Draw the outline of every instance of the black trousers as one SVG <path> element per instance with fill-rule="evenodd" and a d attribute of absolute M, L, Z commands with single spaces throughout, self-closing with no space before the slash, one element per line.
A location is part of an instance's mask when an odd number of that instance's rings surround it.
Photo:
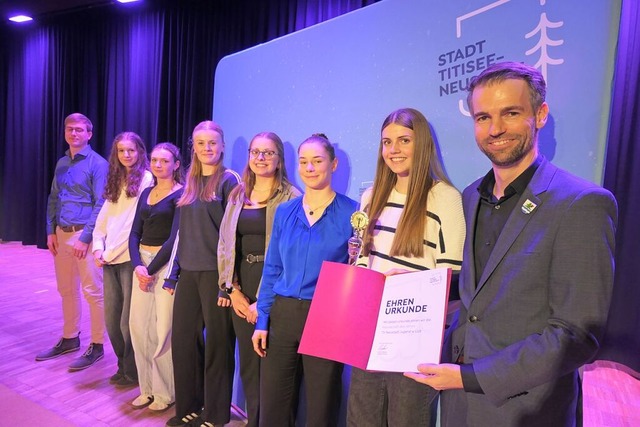
<path fill-rule="evenodd" d="M 247 322 L 246 319 L 241 318 L 233 312 L 232 317 L 234 329 L 237 338 L 239 354 L 240 372 L 244 394 L 246 401 L 248 422 L 246 427 L 257 427 L 259 418 L 260 384 L 260 367 L 261 359 L 253 349 L 252 336 L 256 325 Z"/>
<path fill-rule="evenodd" d="M 230 422 L 230 409 L 233 383 L 235 339 L 231 318 L 231 308 L 218 307 L 218 271 L 186 271 L 182 269 L 176 289 L 173 316 L 172 347 L 176 400 L 176 415 L 181 416 L 203 409 L 201 416 L 202 420 L 218 424 L 224 424 Z"/>
<path fill-rule="evenodd" d="M 310 306 L 310 301 L 291 298 L 277 297 L 271 309 L 267 354 L 262 361 L 260 380 L 260 427 L 280 427 L 293 426 L 295 422 L 295 413 L 297 409 L 298 387 L 300 383 L 300 374 L 304 375 L 306 398 L 307 420 L 303 425 L 310 427 L 322 426 L 335 427 L 338 423 L 342 389 L 342 377 L 343 364 L 311 356 L 297 354 L 298 348 Z"/>

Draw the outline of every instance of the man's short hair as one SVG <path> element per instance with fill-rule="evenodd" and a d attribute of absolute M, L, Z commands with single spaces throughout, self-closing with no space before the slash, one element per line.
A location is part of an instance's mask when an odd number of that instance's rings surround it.
<path fill-rule="evenodd" d="M 84 115 L 80 113 L 72 113 L 66 117 L 64 121 L 64 125 L 66 126 L 68 122 L 81 122 L 85 123 L 87 132 L 92 132 L 93 126 L 91 121 Z"/>
<path fill-rule="evenodd" d="M 492 65 L 470 80 L 468 88 L 467 103 L 470 112 L 472 109 L 472 97 L 474 89 L 479 86 L 485 86 L 511 79 L 516 79 L 523 80 L 528 84 L 530 100 L 534 112 L 536 112 L 545 101 L 546 97 L 546 83 L 541 73 L 538 69 L 522 63 L 514 62 L 501 62 Z"/>

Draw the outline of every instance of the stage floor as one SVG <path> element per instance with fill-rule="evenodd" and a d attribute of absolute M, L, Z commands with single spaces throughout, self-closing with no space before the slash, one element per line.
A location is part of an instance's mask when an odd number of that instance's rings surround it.
<path fill-rule="evenodd" d="M 21 425 L 11 414 L 28 413 L 37 416 L 51 412 L 73 424 L 81 426 L 160 426 L 175 414 L 173 408 L 161 414 L 146 410 L 134 410 L 128 405 L 138 394 L 138 388 L 118 389 L 108 383 L 108 378 L 117 370 L 115 357 L 109 344 L 105 343 L 105 357 L 94 366 L 83 371 L 72 373 L 67 372 L 67 364 L 81 352 L 69 354 L 53 360 L 42 362 L 33 361 L 36 353 L 56 343 L 60 336 L 61 320 L 60 299 L 56 289 L 52 258 L 48 251 L 12 242 L 0 244 L 0 347 L 3 353 L 0 359 L 0 383 L 27 400 L 16 397 L 11 405 L 4 399 L 0 399 L 0 426 Z M 640 382 L 629 369 L 611 362 L 598 361 L 584 368 L 584 427 L 631 427 L 640 425 Z M 89 322 L 88 309 L 83 299 L 83 319 L 82 352 L 89 343 Z M 228 426 L 243 426 L 243 422 L 237 416 Z M 35 411 L 31 403 L 37 404 L 47 411 Z M 40 425 L 37 419 L 32 425 Z"/>

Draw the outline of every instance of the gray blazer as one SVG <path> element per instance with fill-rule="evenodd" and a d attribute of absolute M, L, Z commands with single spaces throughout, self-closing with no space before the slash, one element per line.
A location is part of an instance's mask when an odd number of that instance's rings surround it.
<path fill-rule="evenodd" d="M 443 426 L 571 426 L 575 424 L 579 389 L 578 367 L 591 361 L 598 351 L 606 323 L 613 283 L 615 235 L 617 220 L 617 204 L 611 192 L 559 169 L 544 158 L 504 227 L 479 282 L 475 284 L 474 243 L 475 222 L 480 198 L 477 188 L 481 179 L 467 187 L 462 196 L 467 229 L 460 280 L 461 308 L 457 323 L 451 327 L 451 360 L 456 362 L 462 356 L 465 363 L 471 363 L 484 394 L 456 390 L 443 393 Z"/>

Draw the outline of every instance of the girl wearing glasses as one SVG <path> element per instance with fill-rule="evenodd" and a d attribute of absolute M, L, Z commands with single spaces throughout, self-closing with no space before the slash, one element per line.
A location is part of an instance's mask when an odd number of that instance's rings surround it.
<path fill-rule="evenodd" d="M 298 171 L 305 185 L 305 195 L 282 204 L 276 210 L 271 238 L 263 273 L 258 300 L 258 317 L 253 338 L 254 349 L 262 358 L 260 385 L 260 426 L 293 426 L 300 374 L 305 377 L 307 406 L 306 426 L 337 426 L 342 387 L 341 378 L 343 367 L 341 363 L 297 353 L 298 348 L 323 260 L 346 263 L 348 259 L 347 242 L 352 234 L 350 218 L 358 203 L 334 191 L 331 185 L 332 175 L 338 164 L 333 146 L 324 135 L 316 134 L 305 140 L 298 149 Z"/>
<path fill-rule="evenodd" d="M 254 352 L 251 339 L 257 317 L 256 300 L 264 263 L 264 259 L 270 239 L 275 209 L 281 203 L 302 195 L 288 180 L 284 159 L 284 147 L 280 138 L 274 132 L 262 132 L 253 137 L 249 146 L 249 158 L 242 177 L 242 181 L 230 194 L 221 226 L 218 247 L 218 258 L 219 284 L 222 292 L 230 297 L 234 313 L 232 317 L 233 324 L 239 347 L 240 372 L 246 403 L 249 427 L 257 427 L 259 419 L 259 391 L 260 357 Z"/>

